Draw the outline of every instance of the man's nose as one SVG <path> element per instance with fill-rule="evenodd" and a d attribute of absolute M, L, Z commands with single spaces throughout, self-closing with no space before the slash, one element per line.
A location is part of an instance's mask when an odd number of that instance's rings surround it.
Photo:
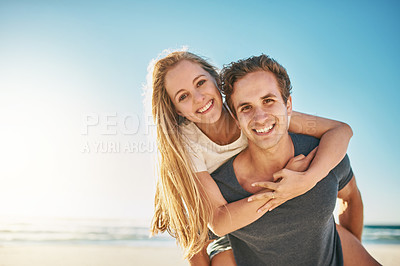
<path fill-rule="evenodd" d="M 255 107 L 255 109 L 253 119 L 254 122 L 260 124 L 264 124 L 266 120 L 267 120 L 269 115 L 268 114 L 263 108 L 259 107 Z"/>

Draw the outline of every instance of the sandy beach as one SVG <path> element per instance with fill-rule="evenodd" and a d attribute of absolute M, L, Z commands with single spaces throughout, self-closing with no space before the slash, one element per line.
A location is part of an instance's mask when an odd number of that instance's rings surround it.
<path fill-rule="evenodd" d="M 170 247 L 129 247 L 107 246 L 43 246 L 12 246 L 0 247 L 0 266 L 112 266 L 161 265 L 170 266 L 189 265 L 186 261 L 182 260 L 182 253 L 178 248 Z M 400 265 L 400 245 L 365 245 L 369 252 L 382 264 L 388 266 Z"/>
<path fill-rule="evenodd" d="M 396 266 L 400 265 L 400 245 L 393 245 L 373 244 L 366 244 L 365 247 L 372 256 L 379 262 L 383 265 L 386 266 Z"/>
<path fill-rule="evenodd" d="M 189 265 L 186 261 L 182 260 L 182 253 L 178 248 L 168 247 L 158 247 L 154 248 L 146 247 L 129 247 L 107 246 L 66 246 L 62 245 L 56 246 L 43 246 L 28 246 L 20 247 L 14 246 L 0 247 L 0 266 L 136 266 L 157 265 L 172 266 Z"/>

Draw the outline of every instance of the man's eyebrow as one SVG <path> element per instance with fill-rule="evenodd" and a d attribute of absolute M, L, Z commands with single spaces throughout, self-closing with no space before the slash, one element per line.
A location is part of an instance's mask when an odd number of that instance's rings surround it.
<path fill-rule="evenodd" d="M 272 93 L 269 93 L 264 96 L 260 98 L 262 99 L 273 98 L 277 98 L 277 96 L 276 95 Z"/>
<path fill-rule="evenodd" d="M 276 95 L 272 93 L 269 93 L 259 98 L 261 99 L 261 100 L 269 98 L 277 98 L 277 96 Z M 239 107 L 250 104 L 249 102 L 240 102 L 237 107 L 237 108 L 241 108 Z"/>

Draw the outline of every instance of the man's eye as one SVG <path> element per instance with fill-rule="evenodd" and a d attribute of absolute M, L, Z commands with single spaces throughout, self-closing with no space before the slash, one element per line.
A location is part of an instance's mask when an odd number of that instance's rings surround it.
<path fill-rule="evenodd" d="M 180 102 L 187 98 L 187 94 L 183 94 L 179 97 L 178 101 Z"/>
<path fill-rule="evenodd" d="M 205 80 L 201 80 L 197 83 L 197 87 L 199 87 L 205 83 L 207 81 Z"/>
<path fill-rule="evenodd" d="M 240 111 L 243 112 L 249 111 L 251 108 L 251 106 L 245 106 L 241 108 Z"/>
<path fill-rule="evenodd" d="M 264 101 L 262 102 L 267 103 L 271 103 L 275 100 L 271 99 L 264 99 Z"/>

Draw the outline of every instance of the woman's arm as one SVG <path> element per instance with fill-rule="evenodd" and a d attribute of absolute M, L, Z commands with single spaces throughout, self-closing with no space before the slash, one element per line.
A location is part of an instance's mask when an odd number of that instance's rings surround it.
<path fill-rule="evenodd" d="M 351 127 L 345 123 L 302 113 L 293 111 L 289 128 L 290 132 L 313 136 L 320 139 L 320 141 L 317 153 L 308 170 L 306 171 L 310 180 L 313 180 L 314 185 L 325 177 L 344 157 L 347 151 L 348 145 L 353 133 Z"/>
<path fill-rule="evenodd" d="M 256 183 L 253 185 L 275 190 L 275 197 L 262 207 L 260 211 L 272 210 L 288 200 L 303 194 L 311 189 L 331 171 L 345 156 L 350 139 L 353 133 L 351 127 L 345 123 L 293 111 L 289 128 L 290 132 L 309 135 L 320 138 L 320 141 L 317 152 L 307 171 L 303 172 L 299 172 L 288 170 L 287 167 L 274 174 L 274 181 L 280 180 L 280 183 L 268 182 Z M 261 198 L 263 195 L 257 195 L 250 198 L 254 200 Z"/>
<path fill-rule="evenodd" d="M 247 198 L 234 202 L 228 204 L 222 195 L 217 185 L 208 172 L 207 171 L 196 173 L 204 189 L 205 195 L 211 203 L 213 210 L 213 214 L 212 221 L 209 222 L 209 226 L 215 235 L 222 236 L 241 228 L 253 222 L 262 216 L 262 213 L 257 213 L 257 210 L 267 202 L 265 201 L 256 201 L 248 203 Z"/>
<path fill-rule="evenodd" d="M 207 171 L 196 173 L 201 184 L 203 196 L 207 197 L 211 204 L 213 209 L 213 214 L 212 221 L 209 222 L 210 229 L 218 236 L 222 236 L 239 229 L 255 221 L 259 218 L 264 215 L 264 211 L 257 211 L 272 198 L 272 193 L 270 189 L 263 189 L 262 198 L 256 201 L 249 201 L 249 198 L 245 198 L 241 200 L 234 202 L 228 204 L 222 195 L 217 185 L 208 172 Z M 297 156 L 291 159 L 288 164 L 288 167 L 294 170 L 303 171 L 308 168 L 309 165 L 314 156 L 315 152 L 311 152 L 307 157 L 303 156 Z"/>

